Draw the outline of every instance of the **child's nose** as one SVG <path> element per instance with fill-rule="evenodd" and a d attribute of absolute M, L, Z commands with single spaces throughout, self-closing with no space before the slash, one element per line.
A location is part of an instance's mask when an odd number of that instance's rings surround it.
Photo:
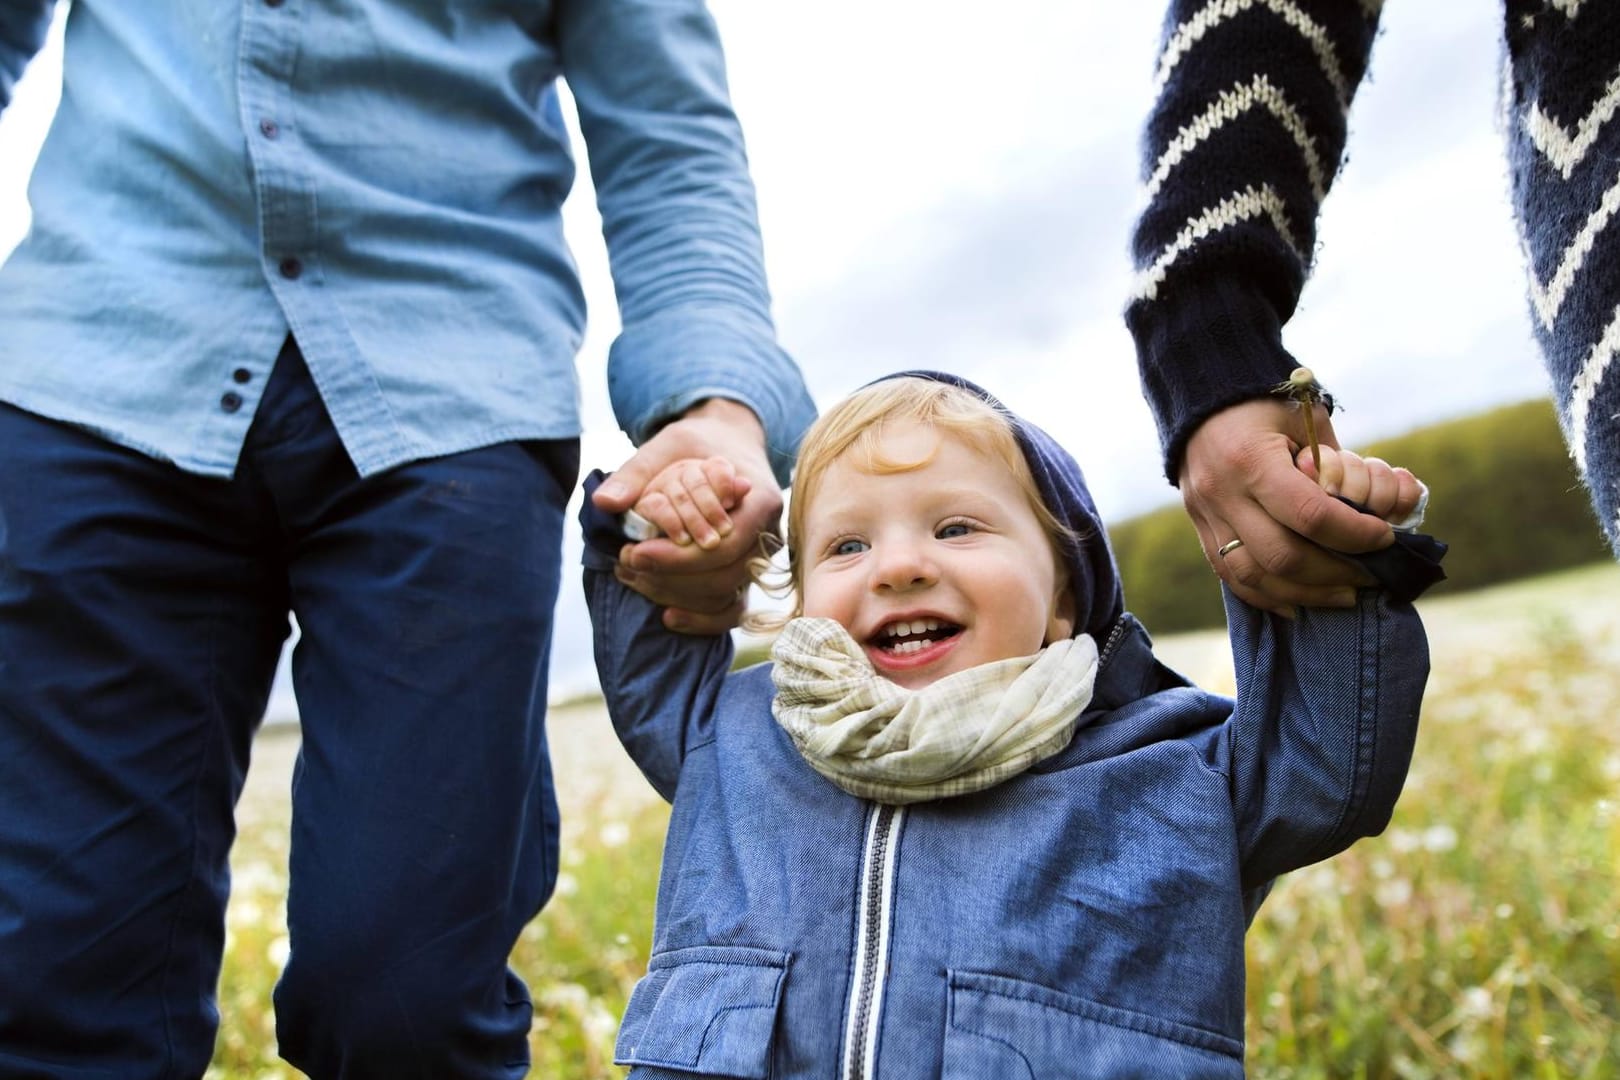
<path fill-rule="evenodd" d="M 874 587 L 878 589 L 897 591 L 927 586 L 935 582 L 938 576 L 937 567 L 921 543 L 891 541 L 882 545 L 875 560 Z"/>

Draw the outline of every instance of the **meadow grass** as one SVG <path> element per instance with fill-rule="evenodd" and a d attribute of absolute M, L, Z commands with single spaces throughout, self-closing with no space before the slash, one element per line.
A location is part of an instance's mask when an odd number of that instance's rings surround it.
<path fill-rule="evenodd" d="M 1249 934 L 1248 1061 L 1250 1076 L 1268 1078 L 1620 1078 L 1620 567 L 1607 566 L 1424 604 L 1436 655 L 1414 767 L 1390 829 L 1335 858 L 1282 879 Z M 564 825 L 564 864 L 557 895 L 523 935 L 512 960 L 535 994 L 534 1077 L 585 1080 L 623 1076 L 611 1063 L 613 1030 L 629 991 L 645 966 L 665 807 L 605 794 L 573 808 Z M 268 995 L 287 951 L 283 916 L 286 810 L 272 811 L 243 831 L 232 859 L 237 868 L 221 997 L 222 1024 L 211 1078 L 295 1076 L 275 1056 Z"/>

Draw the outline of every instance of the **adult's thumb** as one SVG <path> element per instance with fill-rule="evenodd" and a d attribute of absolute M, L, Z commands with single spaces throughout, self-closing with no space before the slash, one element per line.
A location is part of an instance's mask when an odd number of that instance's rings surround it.
<path fill-rule="evenodd" d="M 608 476 L 592 495 L 593 503 L 601 510 L 611 513 L 621 513 L 636 504 L 649 479 L 645 467 L 639 466 L 633 458 Z"/>

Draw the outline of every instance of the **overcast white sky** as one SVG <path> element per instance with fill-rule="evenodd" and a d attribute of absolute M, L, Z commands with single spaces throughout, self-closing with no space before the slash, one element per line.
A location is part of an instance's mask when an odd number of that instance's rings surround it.
<path fill-rule="evenodd" d="M 798 358 L 819 401 L 828 402 L 884 371 L 922 365 L 951 369 L 979 381 L 1062 440 L 1080 459 L 1104 516 L 1114 521 L 1176 498 L 1160 475 L 1156 433 L 1140 396 L 1131 344 L 1120 318 L 1130 274 L 1127 240 L 1138 202 L 1138 130 L 1148 108 L 1162 6 L 1152 0 L 1108 4 L 1053 0 L 1004 0 L 993 8 L 951 0 L 822 0 L 812 3 L 710 0 L 727 46 L 733 95 L 748 138 L 781 339 Z M 1529 329 L 1496 115 L 1500 57 L 1500 3 L 1389 0 L 1371 71 L 1353 109 L 1350 162 L 1326 204 L 1318 269 L 1285 339 L 1344 405 L 1335 427 L 1350 445 L 1548 390 Z M 591 304 L 592 324 L 583 355 L 587 465 L 613 466 L 628 453 L 606 402 L 604 356 L 617 324 L 595 212 L 584 181 L 569 206 L 569 226 Z M 55 42 L 31 67 L 0 124 L 0 256 L 26 231 L 25 179 L 58 93 L 60 55 Z M 553 692 L 592 685 L 578 584 L 566 579 Z"/>

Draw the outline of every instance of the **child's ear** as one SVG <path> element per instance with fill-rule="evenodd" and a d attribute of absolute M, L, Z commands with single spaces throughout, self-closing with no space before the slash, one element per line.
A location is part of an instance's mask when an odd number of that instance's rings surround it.
<path fill-rule="evenodd" d="M 1065 585 L 1060 588 L 1054 599 L 1046 626 L 1044 644 L 1067 639 L 1074 636 L 1076 619 L 1074 593 Z"/>

